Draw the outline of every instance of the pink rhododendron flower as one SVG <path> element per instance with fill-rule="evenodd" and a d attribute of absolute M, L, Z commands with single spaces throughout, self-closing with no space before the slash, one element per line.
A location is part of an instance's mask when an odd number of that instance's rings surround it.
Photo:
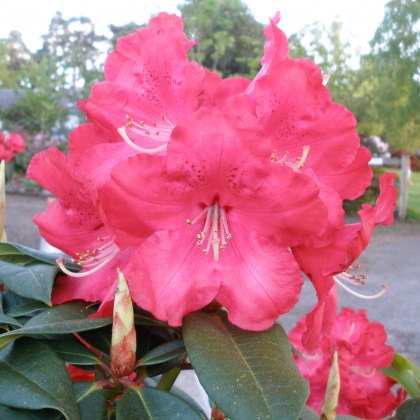
<path fill-rule="evenodd" d="M 376 419 L 391 415 L 394 410 L 405 399 L 405 393 L 400 389 L 396 395 L 392 390 L 395 382 L 383 374 L 380 369 L 389 367 L 393 361 L 394 349 L 386 344 L 387 336 L 382 324 L 368 321 L 365 311 L 361 310 L 357 312 L 350 308 L 344 308 L 336 318 L 329 335 L 322 335 L 319 339 L 314 354 L 307 353 L 301 342 L 302 335 L 306 327 L 305 318 L 301 319 L 297 325 L 289 334 L 290 342 L 305 356 L 306 361 L 296 357 L 296 361 L 303 376 L 310 382 L 310 395 L 307 404 L 320 414 L 324 400 L 328 377 L 333 358 L 334 351 L 337 351 L 341 385 L 337 410 L 337 414 L 346 414 L 371 419 Z"/>
<path fill-rule="evenodd" d="M 87 192 L 87 188 L 72 175 L 72 164 L 61 151 L 53 147 L 36 155 L 32 160 L 28 168 L 27 176 L 37 182 L 57 197 L 48 207 L 46 212 L 36 215 L 33 220 L 37 224 L 43 238 L 49 243 L 72 257 L 75 263 L 83 268 L 82 272 L 76 273 L 71 273 L 60 263 L 62 269 L 72 276 L 59 276 L 55 283 L 52 297 L 55 304 L 75 299 L 82 299 L 88 301 L 102 301 L 101 312 L 108 313 L 112 310 L 112 305 L 116 283 L 116 267 L 124 268 L 129 249 L 122 253 L 112 240 L 112 234 L 103 222 L 93 200 Z"/>
<path fill-rule="evenodd" d="M 119 41 L 116 51 L 111 54 L 106 63 L 105 82 L 96 84 L 89 101 L 81 101 L 80 105 L 94 122 L 81 125 L 70 134 L 68 157 L 54 147 L 36 155 L 29 166 L 27 176 L 39 183 L 57 197 L 45 212 L 33 218 L 42 236 L 51 244 L 71 256 L 84 269 L 78 273 L 71 273 L 60 263 L 67 276 L 60 276 L 56 282 L 53 293 L 53 303 L 60 303 L 75 299 L 103 302 L 99 314 L 109 314 L 112 310 L 112 304 L 116 281 L 116 267 L 124 268 L 130 249 L 119 250 L 97 206 L 97 191 L 110 177 L 110 172 L 115 164 L 147 148 L 147 153 L 164 154 L 173 123 L 199 107 L 204 100 L 215 102 L 221 101 L 224 97 L 216 87 L 222 83 L 220 77 L 204 69 L 196 63 L 189 62 L 186 53 L 191 44 L 182 31 L 182 19 L 163 13 L 151 20 L 149 26 Z M 151 126 L 142 121 L 127 120 L 127 114 L 140 115 L 149 119 Z M 232 90 L 235 83 L 244 84 L 238 77 L 236 82 L 230 83 L 226 91 Z M 128 131 L 140 145 L 134 146 L 128 138 Z M 156 43 L 162 44 L 159 55 L 156 55 Z M 127 147 L 125 140 L 133 147 Z"/>
<path fill-rule="evenodd" d="M 77 260 L 89 258 L 89 265 L 74 277 L 61 277 L 54 289 L 55 303 L 73 299 L 100 300 L 102 314 L 112 298 L 118 265 L 127 279 L 133 300 L 140 306 L 173 325 L 181 325 L 183 316 L 216 300 L 228 309 L 230 321 L 244 329 L 261 330 L 270 327 L 279 315 L 291 309 L 298 299 L 302 283 L 302 272 L 307 274 L 317 290 L 319 302 L 313 311 L 307 346 L 313 345 L 321 331 L 331 327 L 335 311 L 334 279 L 351 278 L 345 272 L 367 243 L 374 224 L 391 222 L 395 197 L 390 174 L 382 178 L 381 195 L 376 206 L 362 208 L 360 224 L 345 226 L 342 202 L 362 194 L 371 181 L 370 153 L 360 145 L 353 114 L 332 101 L 318 67 L 308 60 L 288 58 L 287 37 L 277 28 L 278 14 L 265 29 L 267 39 L 261 70 L 252 82 L 242 78 L 223 79 L 187 59 L 187 50 L 192 44 L 182 31 L 182 19 L 162 12 L 150 21 L 148 26 L 120 40 L 105 64 L 105 81 L 94 86 L 89 99 L 80 104 L 91 122 L 81 126 L 71 134 L 68 159 L 54 151 L 35 158 L 28 174 L 58 196 L 57 202 L 35 220 L 44 236 Z M 51 176 L 55 160 L 66 168 L 62 179 Z M 95 242 L 106 237 L 106 252 Z M 103 256 L 89 255 L 98 248 Z"/>
<path fill-rule="evenodd" d="M 270 327 L 277 317 L 291 308 L 297 301 L 302 282 L 301 271 L 309 272 L 301 254 L 316 247 L 333 247 L 338 232 L 346 232 L 339 245 L 345 249 L 352 244 L 362 226 L 345 227 L 341 201 L 359 196 L 369 184 L 372 176 L 368 163 L 371 155 L 360 144 L 353 115 L 341 105 L 333 103 L 318 68 L 311 61 L 288 58 L 286 37 L 277 27 L 278 15 L 266 29 L 267 43 L 261 71 L 242 93 L 232 93 L 226 98 L 224 108 L 211 103 L 179 122 L 171 133 L 165 158 L 141 154 L 115 166 L 111 180 L 100 192 L 101 205 L 120 247 L 136 246 L 126 274 L 135 302 L 173 325 L 179 325 L 184 315 L 206 305 L 215 299 L 227 308 L 231 322 L 245 329 L 260 330 Z M 328 276 L 341 273 L 353 260 L 341 253 L 334 262 L 342 271 L 327 272 L 319 282 L 310 277 L 319 291 L 321 308 L 326 309 L 323 280 L 330 290 Z M 386 202 L 381 211 L 392 213 L 394 203 Z M 388 177 L 382 194 L 392 188 Z M 213 258 L 202 255 L 201 250 L 213 254 Z M 327 314 L 335 314 L 333 304 Z"/>

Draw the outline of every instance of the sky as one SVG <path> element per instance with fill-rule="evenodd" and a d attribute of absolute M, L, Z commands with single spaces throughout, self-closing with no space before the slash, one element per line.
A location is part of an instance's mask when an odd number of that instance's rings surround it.
<path fill-rule="evenodd" d="M 10 31 L 15 30 L 21 32 L 26 45 L 33 51 L 41 47 L 42 43 L 40 36 L 48 31 L 49 22 L 56 11 L 62 11 L 64 18 L 87 16 L 94 22 L 98 34 L 111 35 L 107 28 L 108 24 L 121 25 L 133 21 L 140 24 L 146 22 L 150 16 L 160 11 L 177 13 L 177 6 L 182 0 L 119 0 L 115 1 L 95 0 L 0 0 L 0 38 L 7 37 Z M 375 30 L 382 20 L 384 13 L 384 6 L 389 0 L 245 0 L 257 20 L 264 23 L 279 10 L 282 16 L 280 26 L 288 35 L 298 31 L 306 25 L 319 21 L 327 25 L 337 18 L 343 22 L 344 33 L 355 51 L 368 52 L 368 43 L 374 34 Z"/>

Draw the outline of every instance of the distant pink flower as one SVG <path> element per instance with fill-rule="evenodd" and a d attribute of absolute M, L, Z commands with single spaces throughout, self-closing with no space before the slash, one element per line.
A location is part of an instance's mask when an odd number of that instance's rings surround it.
<path fill-rule="evenodd" d="M 305 329 L 305 318 L 303 318 L 289 334 L 290 342 L 306 357 L 306 362 L 299 357 L 295 357 L 298 366 L 303 376 L 310 382 L 310 396 L 307 404 L 320 414 L 323 403 L 329 374 L 334 352 L 337 349 L 341 384 L 337 413 L 351 415 L 371 419 L 376 419 L 391 415 L 394 410 L 405 399 L 405 393 L 400 389 L 396 395 L 392 390 L 395 382 L 383 374 L 380 369 L 389 367 L 393 360 L 394 351 L 392 347 L 386 345 L 387 336 L 382 324 L 368 321 L 365 311 L 361 310 L 356 313 L 352 308 L 344 308 L 335 320 L 330 334 L 320 337 L 314 353 L 307 353 L 300 340 Z"/>
<path fill-rule="evenodd" d="M 26 145 L 25 141 L 21 135 L 14 133 L 10 133 L 9 137 L 7 141 L 8 146 L 11 150 L 17 154 L 20 153 L 24 151 L 26 147 Z"/>
<path fill-rule="evenodd" d="M 4 160 L 9 163 L 17 154 L 21 153 L 25 150 L 26 146 L 25 141 L 22 136 L 16 133 L 10 133 L 7 139 L 1 131 L 0 133 L 0 161 Z"/>

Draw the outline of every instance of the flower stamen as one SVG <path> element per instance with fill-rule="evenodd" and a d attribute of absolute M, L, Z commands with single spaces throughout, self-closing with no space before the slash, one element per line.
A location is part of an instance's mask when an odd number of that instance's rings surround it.
<path fill-rule="evenodd" d="M 201 232 L 197 234 L 197 240 L 196 244 L 199 248 L 203 243 L 207 237 L 207 241 L 202 253 L 207 254 L 212 246 L 214 260 L 219 261 L 219 251 L 225 249 L 232 236 L 229 230 L 225 210 L 216 203 L 205 208 L 197 217 L 192 220 L 188 218 L 186 222 L 191 226 L 201 219 L 206 214 L 204 226 Z"/>
<path fill-rule="evenodd" d="M 118 132 L 126 143 L 135 150 L 141 153 L 154 155 L 166 151 L 170 136 L 175 125 L 163 114 L 162 115 L 163 124 L 158 124 L 155 122 L 149 124 L 142 120 L 138 123 L 131 116 L 127 116 L 127 123 L 123 126 L 117 129 Z M 144 139 L 145 138 L 162 143 L 160 146 L 153 148 L 142 147 L 131 140 L 128 134 L 127 130 L 139 135 Z"/>
<path fill-rule="evenodd" d="M 356 292 L 344 284 L 339 277 L 342 275 L 337 275 L 339 276 L 333 276 L 334 281 L 345 290 L 351 294 L 352 295 L 357 297 L 361 299 L 370 300 L 376 299 L 382 296 L 388 290 L 388 286 L 386 285 L 382 285 L 381 290 L 375 294 L 371 295 L 364 295 Z"/>
<path fill-rule="evenodd" d="M 303 146 L 303 147 L 301 156 L 296 158 L 294 162 L 292 163 L 287 160 L 289 155 L 289 151 L 285 152 L 282 158 L 277 157 L 276 149 L 271 152 L 271 161 L 274 163 L 289 167 L 296 171 L 297 170 L 299 170 L 303 168 L 309 153 L 310 146 L 308 145 Z"/>
<path fill-rule="evenodd" d="M 76 254 L 77 258 L 73 258 L 72 262 L 80 266 L 83 270 L 80 272 L 75 272 L 71 271 L 65 267 L 65 260 L 59 257 L 56 261 L 62 272 L 72 277 L 85 277 L 98 271 L 110 262 L 120 251 L 118 247 L 111 240 L 103 246 L 89 250 L 89 249 L 84 252 L 77 252 Z M 104 238 L 98 238 L 98 242 L 104 240 Z"/>

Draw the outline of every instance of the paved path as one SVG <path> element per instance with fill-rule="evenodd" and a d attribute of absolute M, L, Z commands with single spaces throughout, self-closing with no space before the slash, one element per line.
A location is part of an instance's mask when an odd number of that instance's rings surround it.
<path fill-rule="evenodd" d="M 378 227 L 368 248 L 359 260 L 362 272 L 369 275 L 369 284 L 360 291 L 367 293 L 373 293 L 379 290 L 381 284 L 387 284 L 389 288 L 388 292 L 379 299 L 371 301 L 361 300 L 352 296 L 343 290 L 339 289 L 339 301 L 342 306 L 351 306 L 355 308 L 366 309 L 370 320 L 383 322 L 387 330 L 390 344 L 394 345 L 396 350 L 420 364 L 420 224 L 413 224 L 396 222 L 392 227 Z M 31 221 L 33 216 L 45 208 L 46 198 L 36 196 L 8 195 L 6 202 L 6 227 L 9 240 L 18 242 L 33 247 L 38 247 L 39 239 L 36 227 Z M 282 318 L 282 324 L 288 329 L 292 327 L 300 317 L 304 315 L 316 301 L 312 286 L 306 282 L 299 302 L 291 312 Z"/>

